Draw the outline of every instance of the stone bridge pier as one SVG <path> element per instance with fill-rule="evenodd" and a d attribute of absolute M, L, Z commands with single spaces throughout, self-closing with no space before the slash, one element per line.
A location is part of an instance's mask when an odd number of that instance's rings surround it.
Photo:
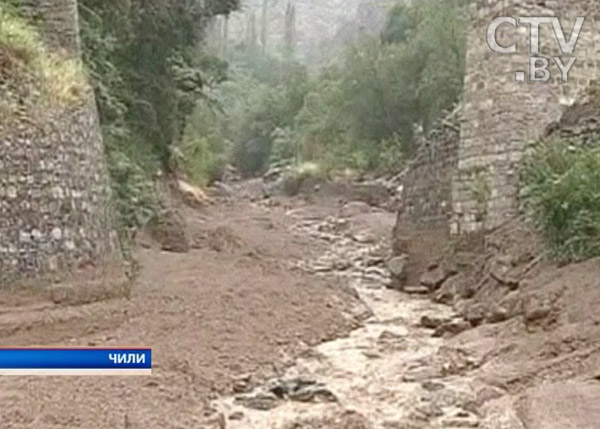
<path fill-rule="evenodd" d="M 96 286 L 105 295 L 111 282 L 121 283 L 124 273 L 119 243 L 114 226 L 109 181 L 106 165 L 104 149 L 93 92 L 90 90 L 83 101 L 76 106 L 65 106 L 52 111 L 37 109 L 34 115 L 18 116 L 10 120 L 0 117 L 0 290 L 30 283 L 37 286 L 46 286 L 56 281 L 72 281 L 73 291 L 86 289 L 86 297 L 92 297 Z M 50 51 L 58 55 L 72 58 L 80 56 L 77 0 L 22 0 L 23 12 L 39 28 Z"/>
<path fill-rule="evenodd" d="M 473 17 L 468 36 L 467 65 L 460 142 L 458 150 L 458 165 L 453 180 L 452 192 L 453 208 L 451 228 L 454 235 L 493 229 L 519 213 L 519 163 L 528 145 L 538 140 L 548 125 L 558 120 L 565 108 L 572 104 L 598 76 L 600 67 L 599 3 L 593 0 L 547 0 L 543 2 L 535 0 L 479 0 L 473 3 Z M 515 28 L 507 24 L 498 28 L 496 35 L 499 44 L 505 47 L 517 42 L 517 53 L 504 55 L 493 52 L 486 41 L 487 28 L 495 17 L 543 17 L 554 16 L 560 19 L 568 40 L 577 17 L 585 17 L 585 22 L 573 54 L 568 56 L 561 55 L 555 35 L 549 25 L 541 25 L 539 56 L 549 58 L 551 78 L 548 82 L 518 82 L 515 73 L 522 71 L 528 79 L 530 52 L 529 28 L 523 25 Z M 560 56 L 566 64 L 570 56 L 577 57 L 567 82 L 562 82 L 559 68 L 553 60 L 553 56 Z"/>

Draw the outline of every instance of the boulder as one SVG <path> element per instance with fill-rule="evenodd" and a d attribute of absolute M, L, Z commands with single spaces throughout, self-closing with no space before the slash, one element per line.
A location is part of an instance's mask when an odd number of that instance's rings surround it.
<path fill-rule="evenodd" d="M 421 318 L 420 325 L 423 327 L 429 329 L 436 329 L 443 324 L 447 322 L 447 319 L 433 316 L 425 315 Z"/>
<path fill-rule="evenodd" d="M 492 304 L 488 310 L 486 317 L 486 321 L 489 323 L 499 323 L 509 319 L 509 314 L 508 310 L 500 305 L 496 304 Z"/>
<path fill-rule="evenodd" d="M 509 259 L 504 257 L 498 257 L 492 262 L 490 270 L 490 276 L 495 280 L 503 285 L 507 286 L 513 290 L 519 288 L 519 280 L 512 272 L 512 266 Z"/>
<path fill-rule="evenodd" d="M 532 294 L 525 299 L 523 305 L 523 309 L 525 320 L 528 322 L 535 322 L 547 318 L 551 314 L 552 310 L 552 305 L 547 298 L 540 297 L 534 294 Z"/>
<path fill-rule="evenodd" d="M 438 337 L 453 336 L 465 331 L 471 328 L 471 324 L 464 320 L 459 319 L 455 319 L 445 323 L 439 326 L 433 333 L 433 337 Z"/>
<path fill-rule="evenodd" d="M 420 277 L 420 283 L 431 291 L 434 291 L 440 288 L 444 282 L 448 279 L 449 275 L 444 269 L 438 266 L 433 267 L 435 268 L 431 268 Z"/>
<path fill-rule="evenodd" d="M 518 291 L 513 291 L 508 294 L 502 298 L 498 304 L 498 306 L 506 310 L 509 319 L 515 317 L 520 316 L 523 312 L 523 305 L 522 294 Z"/>
<path fill-rule="evenodd" d="M 465 315 L 465 319 L 473 326 L 478 326 L 484 321 L 486 312 L 482 304 L 477 303 L 470 306 L 466 309 Z"/>
<path fill-rule="evenodd" d="M 402 281 L 405 277 L 405 272 L 406 266 L 408 262 L 408 255 L 401 255 L 392 258 L 387 261 L 386 266 L 388 270 L 391 274 L 394 279 Z"/>
<path fill-rule="evenodd" d="M 156 224 L 150 227 L 151 236 L 160 246 L 161 250 L 170 252 L 181 253 L 186 253 L 190 251 L 191 246 L 186 223 L 182 215 L 176 209 L 166 209 L 162 211 Z"/>
<path fill-rule="evenodd" d="M 448 305 L 453 305 L 456 300 L 460 298 L 469 298 L 474 294 L 465 292 L 469 287 L 470 284 L 463 273 L 459 273 L 458 275 L 450 277 L 450 278 L 443 282 L 442 286 L 434 293 L 434 301 L 440 303 Z"/>

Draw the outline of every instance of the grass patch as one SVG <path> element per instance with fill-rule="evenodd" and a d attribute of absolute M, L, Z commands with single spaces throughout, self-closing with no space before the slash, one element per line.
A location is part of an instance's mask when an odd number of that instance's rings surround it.
<path fill-rule="evenodd" d="M 2 113 L 9 113 L 24 102 L 34 105 L 70 107 L 81 102 L 89 89 L 84 71 L 80 62 L 72 59 L 66 59 L 48 52 L 38 32 L 16 14 L 13 8 L 0 4 L 0 101 Z"/>
<path fill-rule="evenodd" d="M 600 148 L 582 147 L 574 142 L 559 139 L 540 143 L 526 159 L 523 172 L 524 192 L 524 203 L 529 217 L 545 239 L 551 253 L 556 259 L 566 262 L 573 262 L 600 256 Z"/>

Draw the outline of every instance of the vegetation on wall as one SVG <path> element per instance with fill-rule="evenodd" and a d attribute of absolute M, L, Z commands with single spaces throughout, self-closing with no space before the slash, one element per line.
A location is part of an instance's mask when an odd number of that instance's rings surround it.
<path fill-rule="evenodd" d="M 523 200 L 530 219 L 544 237 L 553 256 L 560 260 L 570 262 L 600 256 L 600 150 L 597 145 L 593 147 L 584 147 L 575 141 L 556 139 L 539 143 L 524 163 L 523 178 L 524 183 Z"/>
<path fill-rule="evenodd" d="M 16 10 L 6 5 L 0 4 L 0 112 L 5 119 L 24 109 L 29 111 L 33 108 L 68 107 L 80 102 L 88 88 L 82 66 L 76 61 L 63 59 L 48 53 L 37 31 L 17 15 Z"/>

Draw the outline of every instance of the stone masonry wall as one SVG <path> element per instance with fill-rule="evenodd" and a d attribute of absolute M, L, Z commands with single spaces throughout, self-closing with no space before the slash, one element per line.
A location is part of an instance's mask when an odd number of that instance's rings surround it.
<path fill-rule="evenodd" d="M 117 237 L 112 224 L 113 219 L 110 201 L 110 190 L 98 115 L 91 87 L 78 104 L 45 110 L 37 108 L 18 113 L 9 118 L 0 117 L 0 289 L 32 281 L 60 280 L 86 272 L 85 281 L 76 284 L 74 288 L 85 288 L 83 283 L 96 281 L 95 272 L 105 279 L 110 271 L 121 277 L 123 269 Z M 76 0 L 22 0 L 26 11 L 43 30 L 44 38 L 52 52 L 70 57 L 79 55 Z"/>
<path fill-rule="evenodd" d="M 398 218 L 398 224 L 410 224 L 423 227 L 443 227 L 448 225 L 451 217 L 452 209 L 452 178 L 458 164 L 459 128 L 459 110 L 455 110 L 428 135 L 419 142 L 417 154 L 402 181 L 403 187 Z"/>
<path fill-rule="evenodd" d="M 11 123 L 10 128 L 3 130 L 0 119 L 0 230 L 0 286 L 14 284 L 20 280 L 50 274 L 61 275 L 91 265 L 98 265 L 117 253 L 117 241 L 110 224 L 111 218 L 108 187 L 102 141 L 100 137 L 95 109 L 88 105 L 72 111 L 49 112 L 32 122 Z"/>
<path fill-rule="evenodd" d="M 29 16 L 33 22 L 37 24 L 42 34 L 47 45 L 54 51 L 60 51 L 72 56 L 78 56 L 80 51 L 79 23 L 78 12 L 78 5 L 77 0 L 20 0 L 21 8 L 24 14 Z"/>
<path fill-rule="evenodd" d="M 565 107 L 573 103 L 598 75 L 600 59 L 599 3 L 595 0 L 478 0 L 473 5 L 474 17 L 468 37 L 467 65 L 458 167 L 452 185 L 453 212 L 452 233 L 457 234 L 493 229 L 518 213 L 518 165 L 527 144 L 538 139 L 550 123 L 557 121 Z M 504 25 L 498 29 L 498 42 L 505 47 L 517 41 L 520 47 L 516 54 L 502 55 L 492 52 L 486 42 L 486 29 L 493 18 L 498 16 L 560 16 L 568 36 L 576 16 L 586 16 L 586 21 L 574 54 L 578 59 L 566 83 L 560 81 L 557 65 L 550 67 L 553 77 L 550 83 L 516 83 L 515 71 L 526 71 L 530 54 L 527 28 Z M 558 49 L 552 32 L 547 28 L 540 33 L 541 56 L 556 56 Z"/>

